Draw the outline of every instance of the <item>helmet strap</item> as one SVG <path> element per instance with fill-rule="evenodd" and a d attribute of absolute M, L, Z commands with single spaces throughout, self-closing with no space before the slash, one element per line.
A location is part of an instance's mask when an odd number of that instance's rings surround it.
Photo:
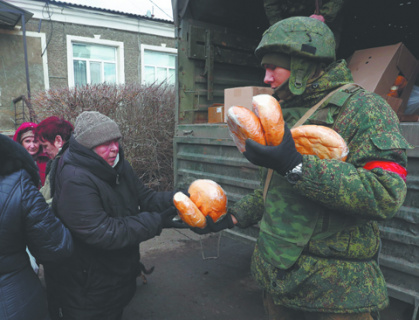
<path fill-rule="evenodd" d="M 291 56 L 291 74 L 289 80 L 289 89 L 293 95 L 302 95 L 306 88 L 307 83 L 310 78 L 314 73 L 316 71 L 317 63 L 313 61 L 308 60 L 305 58 L 295 56 Z"/>

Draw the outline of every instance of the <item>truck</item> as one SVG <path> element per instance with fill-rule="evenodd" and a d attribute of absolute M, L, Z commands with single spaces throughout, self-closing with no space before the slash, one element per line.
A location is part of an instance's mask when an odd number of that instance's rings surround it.
<path fill-rule="evenodd" d="M 198 1 L 172 0 L 178 54 L 177 73 L 176 128 L 174 139 L 174 178 L 176 187 L 186 189 L 194 179 L 211 179 L 220 184 L 226 192 L 230 205 L 259 186 L 258 168 L 248 162 L 238 150 L 230 135 L 227 124 L 222 119 L 228 106 L 224 104 L 228 88 L 267 87 L 263 82 L 264 72 L 253 52 L 269 24 L 264 11 L 263 0 L 246 1 L 234 0 L 202 0 Z M 401 130 L 404 136 L 415 148 L 408 151 L 407 195 L 403 205 L 393 219 L 380 223 L 382 246 L 379 258 L 381 268 L 386 279 L 389 296 L 413 305 L 412 320 L 416 319 L 419 303 L 419 121 L 414 122 L 400 122 Z M 412 14 L 414 1 L 371 1 L 368 5 L 356 0 L 345 4 L 341 39 L 337 55 L 337 59 L 348 59 L 356 50 L 393 44 L 402 42 L 418 57 L 419 36 L 416 17 Z M 258 235 L 258 226 L 244 229 L 235 228 L 225 232 L 250 244 L 254 243 Z M 208 123 L 209 109 L 224 112 L 219 123 Z"/>

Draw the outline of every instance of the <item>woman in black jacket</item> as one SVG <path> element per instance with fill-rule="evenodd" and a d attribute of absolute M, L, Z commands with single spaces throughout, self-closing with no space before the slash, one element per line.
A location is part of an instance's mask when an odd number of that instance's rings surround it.
<path fill-rule="evenodd" d="M 121 134 L 117 124 L 108 117 L 98 112 L 85 111 L 76 120 L 74 135 L 70 138 L 69 147 L 60 159 L 56 168 L 53 202 L 54 211 L 70 230 L 73 236 L 75 248 L 70 262 L 56 266 L 46 265 L 45 272 L 50 312 L 52 319 L 120 319 L 124 308 L 134 295 L 136 288 L 136 277 L 140 274 L 139 253 L 139 243 L 159 235 L 164 227 L 179 226 L 171 220 L 178 213 L 173 205 L 173 192 L 157 192 L 146 187 L 139 179 L 130 165 L 124 158 L 123 152 L 119 145 Z"/>
<path fill-rule="evenodd" d="M 22 146 L 6 136 L 0 134 L 0 294 L 0 319 L 15 320 L 40 320 L 49 319 L 48 315 L 46 295 L 39 279 L 31 267 L 26 250 L 26 245 L 38 262 L 43 263 L 54 261 L 58 262 L 71 255 L 73 247 L 71 234 L 50 210 L 44 199 L 38 190 L 40 180 L 37 166 L 30 155 Z"/>

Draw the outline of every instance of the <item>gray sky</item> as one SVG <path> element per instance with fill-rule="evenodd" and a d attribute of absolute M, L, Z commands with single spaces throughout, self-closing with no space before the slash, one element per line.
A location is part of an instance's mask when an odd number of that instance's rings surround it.
<path fill-rule="evenodd" d="M 147 15 L 147 11 L 154 15 L 154 17 L 167 20 L 173 20 L 172 13 L 171 0 L 57 0 L 59 1 L 78 4 L 81 4 L 94 7 L 99 7 L 123 12 L 143 15 Z"/>

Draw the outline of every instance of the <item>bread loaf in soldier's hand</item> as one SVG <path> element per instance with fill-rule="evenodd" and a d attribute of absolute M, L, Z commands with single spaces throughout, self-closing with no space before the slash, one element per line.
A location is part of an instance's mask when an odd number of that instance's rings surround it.
<path fill-rule="evenodd" d="M 247 139 L 251 139 L 263 145 L 266 145 L 266 141 L 259 118 L 250 110 L 244 107 L 240 106 L 233 106 L 228 109 L 227 116 L 227 124 L 234 142 L 240 152 L 245 152 L 245 143 Z"/>
<path fill-rule="evenodd" d="M 263 145 L 275 146 L 280 144 L 282 141 L 284 133 L 284 121 L 281 108 L 279 102 L 272 96 L 265 94 L 253 96 L 252 103 L 253 112 L 243 107 L 231 107 L 228 112 L 227 117 L 227 122 L 234 141 L 240 152 L 245 152 L 245 139 L 251 139 Z"/>
<path fill-rule="evenodd" d="M 314 125 L 305 125 L 290 129 L 297 151 L 302 154 L 312 155 L 316 155 L 321 159 L 338 159 L 344 161 L 346 160 L 349 150 L 345 141 L 337 132 L 330 128 L 324 126 Z"/>
<path fill-rule="evenodd" d="M 262 94 L 253 97 L 252 102 L 253 110 L 256 115 L 259 119 L 263 130 L 266 141 L 266 145 L 273 146 L 279 145 L 282 141 L 284 133 L 284 121 L 281 108 L 279 103 L 273 96 L 266 94 Z"/>
<path fill-rule="evenodd" d="M 284 133 L 284 121 L 280 105 L 275 98 L 269 95 L 263 94 L 254 96 L 252 102 L 254 112 L 242 107 L 233 107 L 229 109 L 227 122 L 234 141 L 236 145 L 241 152 L 245 152 L 245 141 L 249 138 L 263 145 L 275 146 L 281 144 Z M 291 129 L 292 136 L 295 142 L 297 151 L 303 154 L 317 155 L 321 159 L 337 159 L 345 161 L 349 151 L 346 143 L 342 137 L 334 130 L 325 126 L 313 125 L 304 125 Z"/>

